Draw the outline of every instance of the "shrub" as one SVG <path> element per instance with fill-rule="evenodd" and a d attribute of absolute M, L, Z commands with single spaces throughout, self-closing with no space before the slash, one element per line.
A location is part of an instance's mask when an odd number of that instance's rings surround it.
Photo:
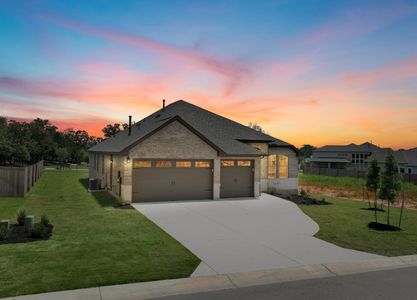
<path fill-rule="evenodd" d="M 41 223 L 35 223 L 31 233 L 31 236 L 35 238 L 41 238 L 45 235 L 46 227 Z"/>
<path fill-rule="evenodd" d="M 303 189 L 300 190 L 300 195 L 304 197 L 308 197 L 309 196 L 307 192 Z"/>
<path fill-rule="evenodd" d="M 17 221 L 19 225 L 24 225 L 25 220 L 26 216 L 26 211 L 23 209 L 22 209 L 18 211 L 17 217 Z"/>
<path fill-rule="evenodd" d="M 120 197 L 116 200 L 118 200 L 118 205 L 121 206 L 125 205 L 126 204 L 123 198 L 124 197 Z"/>
<path fill-rule="evenodd" d="M 48 226 L 49 224 L 49 219 L 45 213 L 43 213 L 41 217 L 41 222 L 40 220 L 41 224 L 43 224 L 44 226 Z"/>
<path fill-rule="evenodd" d="M 267 190 L 268 193 L 274 195 L 278 192 L 277 191 L 275 187 L 268 187 Z"/>
<path fill-rule="evenodd" d="M 7 227 L 5 226 L 0 226 L 0 241 L 2 240 L 6 240 L 9 236 L 9 231 Z"/>

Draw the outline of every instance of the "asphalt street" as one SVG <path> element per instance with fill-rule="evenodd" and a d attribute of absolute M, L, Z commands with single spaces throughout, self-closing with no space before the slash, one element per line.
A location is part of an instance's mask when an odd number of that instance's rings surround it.
<path fill-rule="evenodd" d="M 417 299 L 417 267 L 416 267 L 374 272 L 317 279 L 290 282 L 266 285 L 204 293 L 183 295 L 159 298 L 165 300 L 184 300 L 197 299 L 201 300 L 224 299 L 236 299 L 240 300 L 253 299 L 333 299 L 370 299 L 387 300 L 396 299 L 400 300 L 413 299 Z"/>

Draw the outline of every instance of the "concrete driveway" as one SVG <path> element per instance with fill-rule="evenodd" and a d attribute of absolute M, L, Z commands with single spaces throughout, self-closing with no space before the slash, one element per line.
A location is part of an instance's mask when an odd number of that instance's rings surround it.
<path fill-rule="evenodd" d="M 214 201 L 198 201 L 132 204 L 134 207 L 185 246 L 203 261 L 191 276 L 199 276 L 263 270 L 299 266 L 303 265 L 353 261 L 381 257 L 376 255 L 342 248 L 313 237 L 319 229 L 318 225 L 301 211 L 296 205 L 288 201 L 263 193 L 259 199 L 233 199 Z"/>

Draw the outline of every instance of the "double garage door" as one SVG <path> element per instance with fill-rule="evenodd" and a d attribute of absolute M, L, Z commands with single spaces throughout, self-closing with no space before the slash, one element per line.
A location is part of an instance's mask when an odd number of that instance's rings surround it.
<path fill-rule="evenodd" d="M 213 199 L 213 160 L 136 160 L 133 162 L 132 185 L 132 197 L 134 202 L 174 201 L 177 200 L 190 200 Z M 220 197 L 224 198 L 229 197 L 240 197 L 253 196 L 253 161 L 249 161 L 221 160 L 221 186 Z"/>

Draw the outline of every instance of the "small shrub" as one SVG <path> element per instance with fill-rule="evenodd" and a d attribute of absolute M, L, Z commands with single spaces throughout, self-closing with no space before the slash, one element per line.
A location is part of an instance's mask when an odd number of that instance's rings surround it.
<path fill-rule="evenodd" d="M 9 235 L 9 231 L 7 227 L 5 226 L 0 226 L 0 241 L 3 240 L 4 240 L 8 239 Z"/>
<path fill-rule="evenodd" d="M 45 213 L 43 213 L 41 217 L 41 222 L 40 220 L 41 224 L 43 224 L 44 226 L 48 226 L 49 224 L 49 219 Z"/>
<path fill-rule="evenodd" d="M 19 225 L 24 225 L 25 220 L 26 216 L 26 211 L 23 209 L 22 209 L 18 211 L 17 217 L 17 221 Z"/>
<path fill-rule="evenodd" d="M 118 206 L 122 206 L 126 204 L 123 198 L 124 197 L 120 197 L 116 200 L 118 200 Z"/>
<path fill-rule="evenodd" d="M 46 227 L 41 223 L 35 223 L 32 230 L 31 235 L 32 237 L 37 238 L 41 238 L 45 235 Z"/>
<path fill-rule="evenodd" d="M 275 187 L 268 187 L 267 191 L 268 193 L 273 195 L 277 193 L 277 191 Z"/>
<path fill-rule="evenodd" d="M 304 197 L 308 197 L 309 196 L 307 191 L 306 191 L 303 189 L 300 190 L 300 195 Z"/>

